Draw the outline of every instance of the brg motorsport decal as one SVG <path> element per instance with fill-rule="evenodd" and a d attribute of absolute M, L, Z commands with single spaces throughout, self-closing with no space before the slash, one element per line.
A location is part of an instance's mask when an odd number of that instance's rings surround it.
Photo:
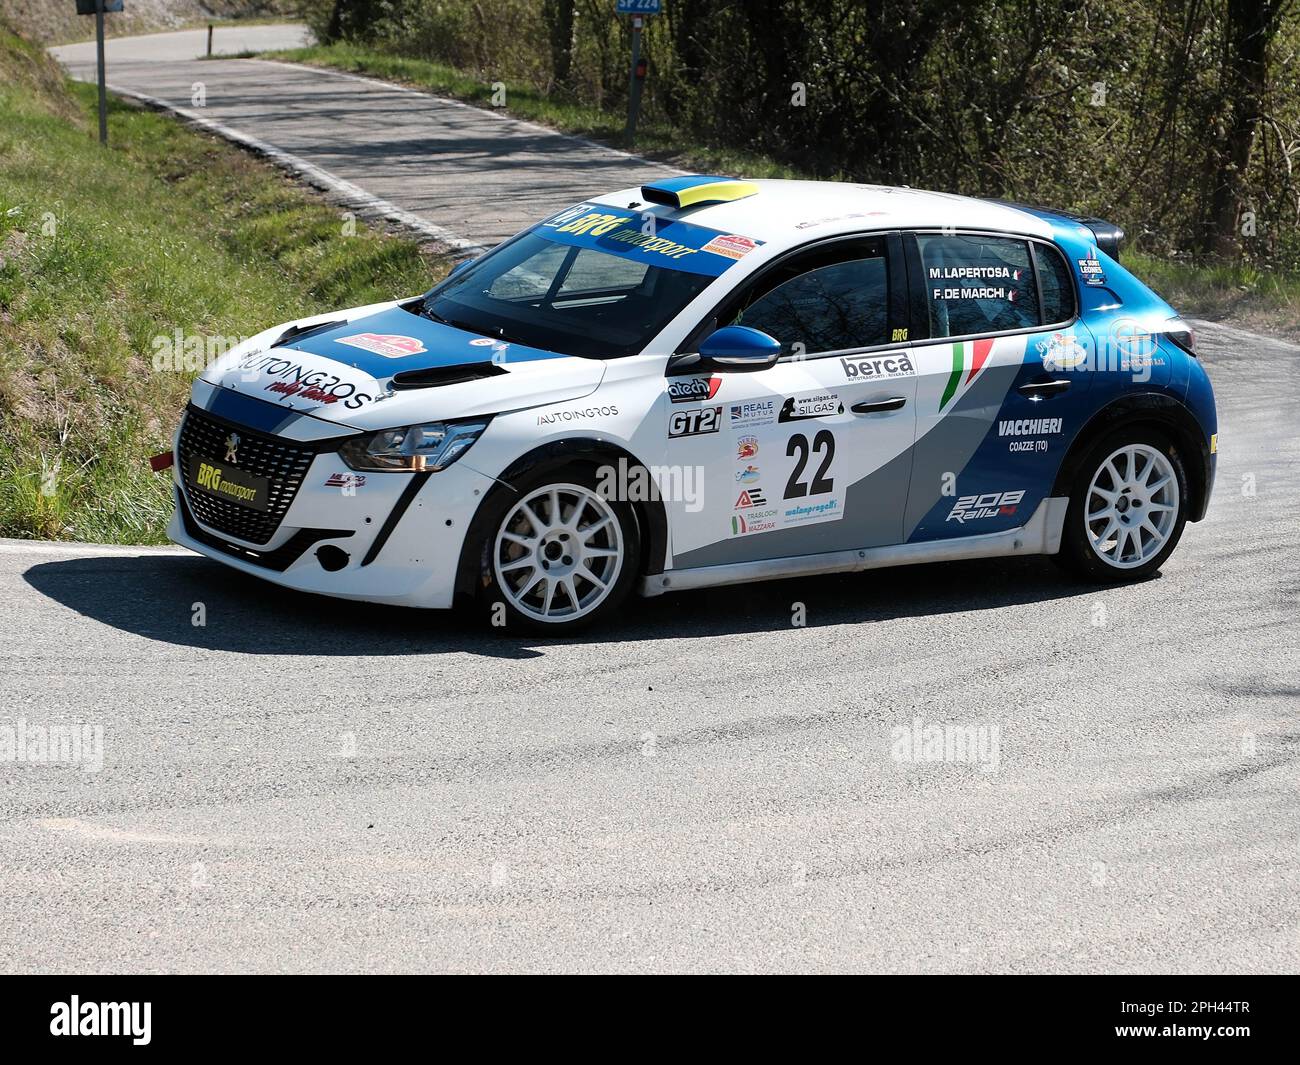
<path fill-rule="evenodd" d="M 532 232 L 549 240 L 571 247 L 590 248 L 623 258 L 663 268 L 716 277 L 764 242 L 741 235 L 726 233 L 685 222 L 665 219 L 650 211 L 634 212 L 606 206 L 583 203 L 560 212 L 538 225 Z"/>

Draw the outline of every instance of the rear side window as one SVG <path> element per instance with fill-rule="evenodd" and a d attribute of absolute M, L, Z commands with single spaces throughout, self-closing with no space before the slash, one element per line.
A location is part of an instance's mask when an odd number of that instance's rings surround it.
<path fill-rule="evenodd" d="M 1040 326 L 1039 302 L 1028 242 L 1013 238 L 966 235 L 917 234 L 923 270 L 931 338 L 987 334 Z"/>
<path fill-rule="evenodd" d="M 1042 298 L 1044 325 L 1052 325 L 1067 322 L 1075 316 L 1075 291 L 1072 276 L 1062 255 L 1054 246 L 1036 242 L 1033 246 Z"/>

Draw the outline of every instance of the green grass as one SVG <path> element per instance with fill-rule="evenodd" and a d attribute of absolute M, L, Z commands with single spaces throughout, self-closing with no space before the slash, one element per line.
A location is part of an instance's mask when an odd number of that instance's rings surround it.
<path fill-rule="evenodd" d="M 330 45 L 263 53 L 263 57 L 322 66 L 391 81 L 492 109 L 492 81 L 441 63 L 393 55 L 345 42 Z M 660 122 L 646 121 L 642 115 L 633 149 L 638 154 L 704 173 L 744 174 L 754 178 L 798 178 L 810 175 L 764 156 L 740 151 L 724 145 L 708 145 L 685 138 L 682 132 Z M 538 122 L 560 131 L 628 149 L 624 135 L 626 115 L 556 100 L 522 83 L 504 82 L 506 89 L 504 111 L 517 117 Z"/>
<path fill-rule="evenodd" d="M 1180 312 L 1196 317 L 1226 321 L 1300 340 L 1300 275 L 1261 270 L 1245 264 L 1195 264 L 1158 257 L 1136 251 L 1124 251 L 1122 262 Z"/>
<path fill-rule="evenodd" d="M 239 338 L 293 317 L 420 292 L 445 270 L 447 264 L 424 257 L 415 244 L 356 225 L 354 235 L 340 212 L 245 153 L 168 118 L 115 101 L 110 104 L 108 151 L 95 142 L 93 88 L 65 83 L 40 50 L 0 28 L 0 535 L 131 543 L 161 542 L 169 508 L 169 477 L 150 472 L 146 456 L 165 450 L 187 398 L 193 371 L 154 368 L 157 337 Z"/>

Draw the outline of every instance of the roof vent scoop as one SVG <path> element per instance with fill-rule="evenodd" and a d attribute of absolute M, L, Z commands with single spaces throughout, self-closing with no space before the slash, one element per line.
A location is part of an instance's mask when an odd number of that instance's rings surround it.
<path fill-rule="evenodd" d="M 760 190 L 755 183 L 729 178 L 696 175 L 667 179 L 642 186 L 641 191 L 642 197 L 648 202 L 662 205 L 677 209 L 738 200 L 757 194 Z"/>

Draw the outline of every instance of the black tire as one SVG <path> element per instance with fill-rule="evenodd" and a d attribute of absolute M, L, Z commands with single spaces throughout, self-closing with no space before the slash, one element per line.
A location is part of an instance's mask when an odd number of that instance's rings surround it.
<path fill-rule="evenodd" d="M 609 618 L 619 610 L 639 576 L 641 553 L 640 528 L 634 508 L 626 501 L 601 498 L 616 524 L 623 553 L 615 574 L 598 574 L 611 577 L 608 589 L 595 605 L 572 617 L 557 616 L 545 621 L 516 606 L 516 597 L 503 590 L 501 573 L 495 555 L 503 524 L 510 520 L 514 529 L 519 530 L 517 506 L 555 485 L 561 493 L 561 512 L 565 510 L 564 486 L 578 486 L 600 496 L 597 467 L 580 462 L 520 478 L 512 484 L 514 490 L 497 491 L 486 503 L 487 509 L 479 526 L 481 539 L 476 555 L 478 561 L 476 611 L 483 622 L 496 631 L 520 631 L 550 635 L 566 635 Z M 568 570 L 573 579 L 568 586 L 576 589 L 580 600 L 585 600 L 585 591 L 595 591 L 596 583 Z M 556 589 L 554 601 L 559 610 L 568 598 L 562 586 Z M 591 546 L 612 549 L 599 533 Z M 540 516 L 550 518 L 546 500 L 539 502 Z M 525 597 L 522 605 L 541 607 Z M 568 562 L 567 555 L 556 559 L 555 564 Z M 518 549 L 502 544 L 503 553 Z"/>
<path fill-rule="evenodd" d="M 1095 583 L 1131 582 L 1147 578 L 1158 570 L 1176 547 L 1185 526 L 1189 499 L 1188 479 L 1180 455 L 1170 438 L 1156 429 L 1143 426 L 1118 429 L 1098 440 L 1089 449 L 1078 469 L 1070 491 L 1070 501 L 1065 521 L 1060 552 L 1054 557 L 1064 568 L 1085 580 Z M 1119 450 L 1132 445 L 1144 445 L 1161 453 L 1170 464 L 1177 484 L 1177 501 L 1172 524 L 1165 541 L 1157 553 L 1139 565 L 1120 566 L 1103 558 L 1093 546 L 1085 518 L 1090 486 L 1107 460 Z M 1102 475 L 1106 484 L 1111 485 L 1108 475 Z M 1135 506 L 1131 514 L 1139 515 Z"/>

